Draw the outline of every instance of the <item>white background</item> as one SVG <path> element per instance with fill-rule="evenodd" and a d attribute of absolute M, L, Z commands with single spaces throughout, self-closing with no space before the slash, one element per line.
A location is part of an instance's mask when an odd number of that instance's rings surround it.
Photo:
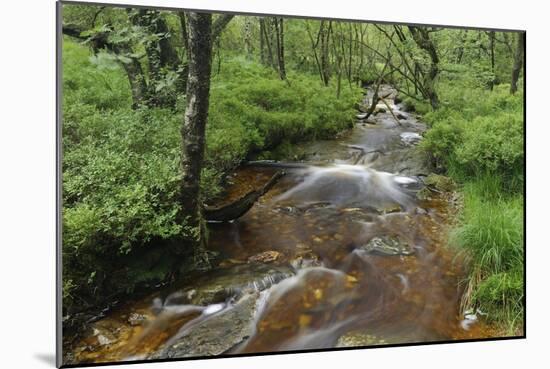
<path fill-rule="evenodd" d="M 53 367 L 55 344 L 55 55 L 55 4 L 53 0 L 8 0 L 2 2 L 0 45 L 0 174 L 0 297 L 0 368 L 28 368 Z M 546 337 L 549 307 L 548 268 L 549 256 L 547 234 L 548 224 L 546 187 L 548 183 L 548 157 L 550 152 L 548 124 L 549 52 L 549 12 L 544 7 L 544 1 L 484 1 L 459 0 L 447 1 L 407 0 L 371 1 L 331 0 L 324 1 L 274 0 L 255 1 L 235 0 L 157 0 L 129 1 L 137 4 L 345 18 L 523 29 L 527 30 L 528 116 L 527 120 L 528 164 L 527 280 L 528 300 L 527 340 L 438 345 L 339 352 L 177 362 L 148 365 L 135 365 L 131 368 L 233 368 L 237 369 L 315 367 L 327 368 L 356 367 L 456 368 L 473 367 L 517 368 L 529 363 L 535 367 L 546 366 L 548 361 Z"/>

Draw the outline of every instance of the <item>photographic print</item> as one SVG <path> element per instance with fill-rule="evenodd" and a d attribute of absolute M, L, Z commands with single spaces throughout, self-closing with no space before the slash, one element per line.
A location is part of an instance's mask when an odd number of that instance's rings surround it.
<path fill-rule="evenodd" d="M 524 96 L 525 32 L 518 31 L 251 14 L 70 2 L 58 3 L 58 33 L 59 307 L 58 365 L 67 366 L 297 352 L 524 337 L 525 289 L 524 281 L 525 107 Z"/>

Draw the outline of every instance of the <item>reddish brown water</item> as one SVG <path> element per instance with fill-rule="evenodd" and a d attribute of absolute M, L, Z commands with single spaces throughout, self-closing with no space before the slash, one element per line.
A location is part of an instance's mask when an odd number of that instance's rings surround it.
<path fill-rule="evenodd" d="M 324 165 L 307 169 L 289 169 L 286 176 L 242 217 L 231 223 L 210 224 L 209 248 L 221 254 L 222 262 L 217 268 L 189 282 L 198 286 L 217 270 L 250 263 L 250 258 L 269 251 L 275 256 L 270 265 L 292 266 L 295 274 L 270 287 L 259 296 L 262 300 L 251 322 L 255 330 L 247 339 L 226 350 L 224 354 L 324 348 L 493 337 L 496 332 L 479 322 L 465 325 L 459 309 L 463 273 L 461 259 L 445 245 L 454 210 L 443 195 L 420 201 L 396 183 L 396 177 L 379 171 L 407 172 L 396 168 L 395 155 L 415 149 L 400 142 L 402 132 L 422 132 L 424 126 L 411 117 L 406 125 L 399 125 L 387 114 L 378 114 L 376 126 L 358 125 L 343 138 L 304 145 L 309 162 Z M 89 336 L 72 348 L 74 362 L 97 362 L 146 358 L 165 347 L 173 336 L 194 328 L 189 323 L 201 316 L 201 311 L 154 314 L 153 301 L 163 294 L 159 291 L 143 299 L 131 302 L 94 324 Z M 227 192 L 228 202 L 262 186 L 278 168 L 244 167 L 235 172 Z M 407 247 L 405 253 L 368 252 L 363 247 L 376 237 L 391 237 Z M 349 145 L 361 145 L 365 152 L 380 148 L 385 154 L 376 157 L 369 153 L 362 157 Z M 142 314 L 143 324 L 130 325 L 127 321 L 132 313 Z"/>

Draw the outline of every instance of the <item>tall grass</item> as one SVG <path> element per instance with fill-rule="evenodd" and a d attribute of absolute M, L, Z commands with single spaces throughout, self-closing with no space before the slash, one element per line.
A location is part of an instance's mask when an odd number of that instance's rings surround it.
<path fill-rule="evenodd" d="M 466 71 L 460 80 L 442 80 L 438 86 L 442 103 L 440 109 L 428 113 L 423 117 L 431 126 L 421 143 L 437 170 L 444 172 L 463 186 L 464 198 L 464 207 L 459 224 L 452 234 L 451 241 L 467 259 L 469 269 L 462 301 L 462 309 L 475 308 L 487 313 L 486 319 L 496 324 L 507 334 L 515 334 L 522 331 L 523 323 L 524 300 L 523 291 L 524 282 L 523 277 L 524 262 L 523 243 L 524 236 L 523 217 L 524 152 L 523 147 L 523 97 L 521 91 L 514 95 L 508 94 L 509 84 L 498 85 L 491 91 L 477 81 L 474 73 Z"/>
<path fill-rule="evenodd" d="M 467 257 L 471 271 L 466 281 L 466 291 L 462 301 L 463 309 L 475 307 L 488 314 L 487 320 L 498 323 L 509 334 L 514 334 L 521 329 L 523 312 L 523 272 L 524 258 L 523 239 L 524 235 L 523 220 L 523 197 L 519 194 L 504 194 L 501 190 L 500 177 L 494 176 L 484 176 L 475 181 L 465 184 L 464 189 L 465 199 L 462 224 L 453 232 L 451 240 Z"/>

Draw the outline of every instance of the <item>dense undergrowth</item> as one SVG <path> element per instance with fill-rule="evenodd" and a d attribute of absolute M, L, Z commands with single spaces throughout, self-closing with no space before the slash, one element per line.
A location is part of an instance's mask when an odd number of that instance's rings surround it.
<path fill-rule="evenodd" d="M 157 283 L 164 279 L 171 266 L 162 247 L 182 247 L 177 243 L 186 228 L 177 218 L 180 147 L 180 129 L 183 118 L 183 107 L 175 110 L 156 108 L 132 109 L 131 93 L 127 78 L 116 61 L 92 55 L 87 47 L 65 39 L 63 49 L 63 215 L 64 307 L 67 313 L 107 301 L 122 292 L 133 292 L 139 285 Z M 353 106 L 362 96 L 359 87 L 343 88 L 340 98 L 336 100 L 334 86 L 323 87 L 314 75 L 289 73 L 289 83 L 282 81 L 273 70 L 242 58 L 225 60 L 221 70 L 215 70 L 212 77 L 209 120 L 207 127 L 205 166 L 202 177 L 203 201 L 211 202 L 220 194 L 225 174 L 253 153 L 273 148 L 282 143 L 332 136 L 352 125 L 354 113 Z M 178 96 L 178 107 L 185 106 L 182 96 Z"/>
<path fill-rule="evenodd" d="M 523 329 L 524 291 L 523 269 L 524 265 L 524 227 L 523 218 L 524 200 L 523 195 L 524 175 L 523 96 L 522 91 L 510 96 L 508 84 L 496 85 L 493 91 L 469 81 L 459 83 L 450 79 L 441 81 L 440 88 L 443 104 L 437 111 L 428 113 L 423 117 L 431 126 L 422 145 L 440 171 L 445 172 L 462 185 L 464 196 L 464 205 L 459 224 L 452 234 L 451 243 L 460 249 L 469 261 L 469 274 L 464 286 L 463 309 L 474 308 L 486 313 L 487 320 L 495 323 L 507 334 L 521 334 Z"/>

